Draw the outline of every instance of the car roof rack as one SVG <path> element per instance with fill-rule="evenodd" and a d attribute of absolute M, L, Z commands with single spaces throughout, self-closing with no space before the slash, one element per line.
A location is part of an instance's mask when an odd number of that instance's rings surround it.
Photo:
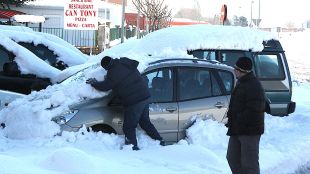
<path fill-rule="evenodd" d="M 219 63 L 220 65 L 220 62 L 215 60 L 198 59 L 190 58 L 172 58 L 170 59 L 162 59 L 149 63 L 149 65 L 152 65 L 164 62 L 173 61 L 179 60 L 182 61 L 192 61 L 194 63 L 202 62 L 206 62 L 214 64 L 218 64 Z"/>

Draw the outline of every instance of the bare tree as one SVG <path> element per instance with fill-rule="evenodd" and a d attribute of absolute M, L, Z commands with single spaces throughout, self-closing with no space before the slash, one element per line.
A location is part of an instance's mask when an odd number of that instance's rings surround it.
<path fill-rule="evenodd" d="M 238 26 L 247 27 L 248 26 L 248 22 L 246 17 L 242 16 L 238 16 L 234 15 L 233 18 L 233 22 L 232 20 L 233 25 Z"/>
<path fill-rule="evenodd" d="M 200 2 L 199 4 L 198 0 L 193 0 L 194 2 L 193 1 L 193 5 L 192 7 L 182 8 L 174 15 L 174 17 L 179 18 L 183 18 L 190 19 L 194 20 L 199 21 L 203 20 L 203 18 L 201 14 Z"/>
<path fill-rule="evenodd" d="M 296 27 L 295 26 L 294 22 L 290 21 L 286 22 L 285 24 L 288 29 L 292 29 Z"/>
<path fill-rule="evenodd" d="M 141 11 L 146 17 L 148 20 L 148 22 L 147 22 L 150 26 L 149 31 L 154 31 L 168 26 L 171 20 L 171 9 L 168 9 L 168 6 L 163 4 L 164 0 L 132 0 L 133 3 L 137 9 Z"/>
<path fill-rule="evenodd" d="M 196 20 L 200 21 L 202 19 L 201 12 L 200 4 L 198 0 L 194 0 L 195 3 L 194 8 L 194 10 L 195 8 L 197 12 L 196 16 L 197 15 L 196 17 L 198 18 Z"/>
<path fill-rule="evenodd" d="M 199 21 L 203 19 L 201 18 L 203 18 L 198 10 L 193 8 L 194 9 L 190 8 L 181 8 L 174 16 L 174 17 L 179 18 L 183 18 L 195 20 Z"/>

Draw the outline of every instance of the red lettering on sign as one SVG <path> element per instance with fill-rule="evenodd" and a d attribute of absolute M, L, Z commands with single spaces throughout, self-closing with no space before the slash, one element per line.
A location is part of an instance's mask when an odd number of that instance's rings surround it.
<path fill-rule="evenodd" d="M 82 24 L 82 27 L 89 28 L 95 28 L 95 25 L 93 24 Z"/>
<path fill-rule="evenodd" d="M 84 17 L 75 17 L 75 21 L 86 21 L 86 18 Z"/>
<path fill-rule="evenodd" d="M 96 16 L 96 11 L 91 10 L 93 11 L 89 10 L 80 10 L 81 17 L 82 16 Z"/>
<path fill-rule="evenodd" d="M 66 16 L 77 16 L 77 10 L 66 10 L 65 13 Z"/>
<path fill-rule="evenodd" d="M 79 25 L 74 23 L 67 23 L 67 27 L 71 28 L 75 28 L 79 27 Z"/>

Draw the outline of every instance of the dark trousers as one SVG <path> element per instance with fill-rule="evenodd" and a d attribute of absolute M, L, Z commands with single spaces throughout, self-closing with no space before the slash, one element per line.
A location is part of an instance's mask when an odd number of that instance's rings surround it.
<path fill-rule="evenodd" d="M 125 143 L 127 144 L 131 144 L 135 146 L 137 146 L 136 132 L 136 128 L 138 124 L 139 124 L 141 128 L 145 131 L 147 135 L 156 140 L 162 140 L 162 138 L 154 126 L 151 122 L 149 116 L 149 100 L 145 100 L 140 102 L 133 105 L 128 106 L 124 108 L 124 116 L 123 131 L 125 135 Z"/>
<path fill-rule="evenodd" d="M 258 135 L 254 136 L 230 136 L 229 141 L 227 152 L 227 159 L 231 170 L 233 174 L 258 174 L 260 173 L 259 162 L 259 144 L 261 135 Z"/>

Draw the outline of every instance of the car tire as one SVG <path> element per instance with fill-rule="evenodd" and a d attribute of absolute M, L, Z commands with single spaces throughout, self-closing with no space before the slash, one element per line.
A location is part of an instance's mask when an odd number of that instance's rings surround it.
<path fill-rule="evenodd" d="M 100 132 L 100 131 L 104 133 L 109 133 L 109 134 L 113 133 L 116 134 L 116 132 L 111 126 L 103 124 L 99 124 L 91 126 L 91 130 L 94 132 Z"/>

